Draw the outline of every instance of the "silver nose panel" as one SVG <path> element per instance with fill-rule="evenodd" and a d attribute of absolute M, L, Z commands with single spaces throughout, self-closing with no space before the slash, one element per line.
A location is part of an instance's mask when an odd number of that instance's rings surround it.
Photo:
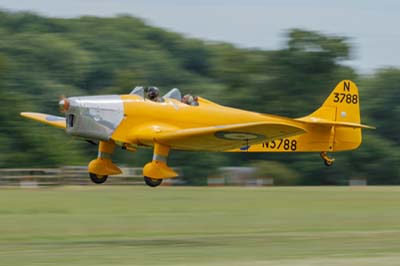
<path fill-rule="evenodd" d="M 74 114 L 74 123 L 72 127 L 67 127 L 67 133 L 77 136 L 94 139 L 105 140 L 109 140 L 111 136 L 124 117 L 124 113 L 123 102 L 119 95 L 109 95 L 105 96 L 73 97 L 69 98 L 70 106 L 67 114 Z"/>

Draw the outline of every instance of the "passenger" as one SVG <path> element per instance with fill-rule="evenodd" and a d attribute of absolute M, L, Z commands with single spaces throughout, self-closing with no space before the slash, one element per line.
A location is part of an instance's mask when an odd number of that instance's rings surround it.
<path fill-rule="evenodd" d="M 160 102 L 159 93 L 159 89 L 156 87 L 148 87 L 146 93 L 146 97 L 150 100 L 156 102 Z"/>
<path fill-rule="evenodd" d="M 197 106 L 199 105 L 198 101 L 198 97 L 196 96 L 194 96 L 190 94 L 187 94 L 183 96 L 181 101 L 186 104 L 189 105 L 193 106 Z"/>

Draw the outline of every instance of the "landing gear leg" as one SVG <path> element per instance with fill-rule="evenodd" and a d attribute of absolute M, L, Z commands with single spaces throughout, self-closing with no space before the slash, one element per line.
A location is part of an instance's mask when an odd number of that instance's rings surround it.
<path fill-rule="evenodd" d="M 109 175 L 114 175 L 119 174 L 122 172 L 116 165 L 111 162 L 111 156 L 113 152 L 115 147 L 115 143 L 113 142 L 100 141 L 99 144 L 98 157 L 94 160 L 89 163 L 88 168 L 89 175 L 92 181 L 97 184 L 101 184 L 105 182 Z"/>
<path fill-rule="evenodd" d="M 320 155 L 323 160 L 324 160 L 324 164 L 329 167 L 332 166 L 335 160 L 335 159 L 328 156 L 327 153 L 328 152 L 321 152 Z"/>
<path fill-rule="evenodd" d="M 170 178 L 178 176 L 176 172 L 167 165 L 167 159 L 169 152 L 169 147 L 161 144 L 155 143 L 154 146 L 154 151 L 153 158 L 152 162 L 146 164 L 143 170 L 144 180 L 146 184 L 152 187 L 155 187 L 161 184 L 163 178 Z"/>

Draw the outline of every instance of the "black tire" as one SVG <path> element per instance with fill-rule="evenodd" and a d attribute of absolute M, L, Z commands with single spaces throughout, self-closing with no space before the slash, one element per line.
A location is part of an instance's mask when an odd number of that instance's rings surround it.
<path fill-rule="evenodd" d="M 89 173 L 90 178 L 93 183 L 97 184 L 101 184 L 105 182 L 107 180 L 108 176 L 109 175 L 102 175 L 104 176 L 93 174 L 95 173 Z"/>
<path fill-rule="evenodd" d="M 162 179 L 155 179 L 148 177 L 144 176 L 144 180 L 147 185 L 151 187 L 155 187 L 159 186 L 162 182 Z"/>

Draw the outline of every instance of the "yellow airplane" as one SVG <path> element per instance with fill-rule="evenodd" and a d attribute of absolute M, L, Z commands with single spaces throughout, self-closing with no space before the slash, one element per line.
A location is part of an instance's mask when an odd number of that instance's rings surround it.
<path fill-rule="evenodd" d="M 200 97 L 190 97 L 192 105 L 181 101 L 189 97 L 182 97 L 178 89 L 173 89 L 156 102 L 145 97 L 144 87 L 137 87 L 129 94 L 123 95 L 90 96 L 65 98 L 58 103 L 65 114 L 65 118 L 41 113 L 21 112 L 21 116 L 63 129 L 70 135 L 93 141 L 99 141 L 97 158 L 91 161 L 88 166 L 89 176 L 94 183 L 103 183 L 111 175 L 121 174 L 121 170 L 111 161 L 111 156 L 117 144 L 128 151 L 134 151 L 140 147 L 153 147 L 153 160 L 145 165 L 143 171 L 145 183 L 154 187 L 160 185 L 163 179 L 176 177 L 177 173 L 167 165 L 167 158 L 170 150 L 182 150 L 224 152 L 319 152 L 326 165 L 331 166 L 335 159 L 328 157 L 327 152 L 333 152 L 356 149 L 362 142 L 361 128 L 375 128 L 360 123 L 359 95 L 357 85 L 349 80 L 343 80 L 335 88 L 319 109 L 307 116 L 295 119 L 274 115 L 257 113 L 223 106 Z"/>

